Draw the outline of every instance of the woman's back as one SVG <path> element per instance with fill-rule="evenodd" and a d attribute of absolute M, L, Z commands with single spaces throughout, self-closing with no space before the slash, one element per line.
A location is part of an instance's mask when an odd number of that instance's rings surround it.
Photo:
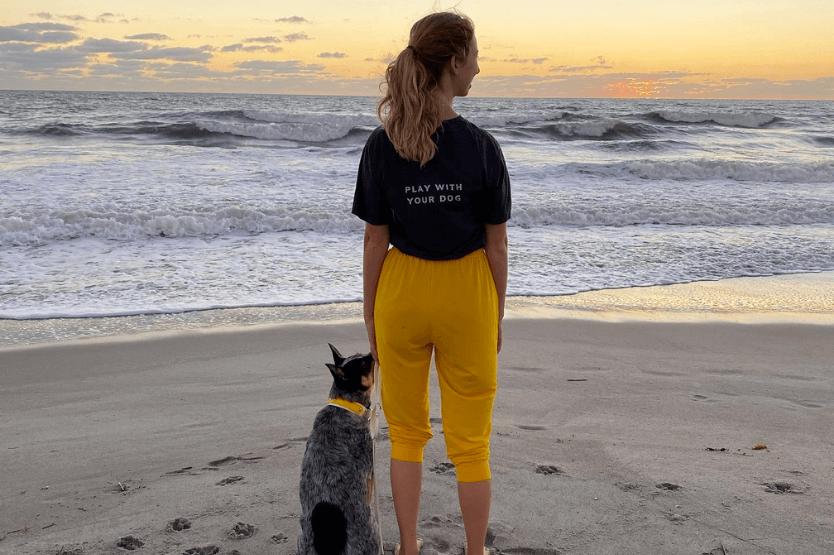
<path fill-rule="evenodd" d="M 421 167 L 420 163 L 402 158 L 382 128 L 377 129 L 368 140 L 361 160 L 353 211 L 364 220 L 376 225 L 390 225 L 390 242 L 406 254 L 430 260 L 445 260 L 459 258 L 485 246 L 484 224 L 497 224 L 506 221 L 510 214 L 509 178 L 501 151 L 493 137 L 461 116 L 443 122 L 434 137 L 437 147 L 434 157 Z"/>

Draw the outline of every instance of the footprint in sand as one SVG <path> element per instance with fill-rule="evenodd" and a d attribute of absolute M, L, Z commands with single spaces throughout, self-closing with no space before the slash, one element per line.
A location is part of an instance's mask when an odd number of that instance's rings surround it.
<path fill-rule="evenodd" d="M 271 540 L 275 543 L 277 544 L 281 544 L 285 543 L 290 539 L 286 535 L 282 533 L 278 533 L 278 534 L 271 536 Z"/>
<path fill-rule="evenodd" d="M 183 517 L 179 517 L 174 520 L 168 523 L 167 528 L 168 532 L 176 532 L 186 530 L 191 528 L 191 522 L 187 519 Z"/>
<path fill-rule="evenodd" d="M 428 544 L 436 553 L 441 554 L 450 553 L 452 547 L 450 543 L 446 540 L 438 537 L 439 538 L 433 538 L 428 541 Z"/>
<path fill-rule="evenodd" d="M 126 550 L 132 551 L 140 548 L 144 546 L 144 542 L 141 540 L 132 536 L 127 536 L 122 538 L 117 542 L 117 546 Z"/>
<path fill-rule="evenodd" d="M 432 472 L 441 475 L 455 475 L 455 468 L 453 464 L 449 462 L 444 462 L 435 464 L 430 470 Z"/>
<path fill-rule="evenodd" d="M 667 519 L 672 523 L 676 525 L 680 525 L 687 521 L 688 516 L 674 513 L 667 515 Z"/>
<path fill-rule="evenodd" d="M 190 548 L 183 552 L 183 555 L 217 555 L 221 549 L 217 546 L 211 545 L 203 547 L 195 548 Z"/>
<path fill-rule="evenodd" d="M 537 431 L 546 430 L 547 428 L 543 426 L 535 425 L 516 425 L 519 429 L 531 431 Z"/>
<path fill-rule="evenodd" d="M 455 526 L 454 521 L 450 517 L 446 517 L 439 515 L 434 515 L 426 519 L 421 522 L 421 526 L 427 528 L 439 528 L 445 526 Z"/>
<path fill-rule="evenodd" d="M 823 405 L 822 405 L 805 400 L 799 400 L 794 402 L 796 403 L 796 404 L 803 407 L 808 408 L 823 408 Z"/>
<path fill-rule="evenodd" d="M 793 494 L 804 494 L 807 490 L 788 482 L 783 482 L 768 482 L 760 484 L 765 487 L 765 491 L 769 493 L 780 494 L 788 493 Z"/>
<path fill-rule="evenodd" d="M 209 462 L 209 466 L 214 467 L 218 467 L 223 466 L 234 463 L 238 461 L 245 462 L 257 462 L 265 458 L 264 457 L 258 456 L 246 456 L 248 455 L 236 456 L 229 456 L 222 459 L 217 460 Z"/>
<path fill-rule="evenodd" d="M 257 529 L 254 525 L 238 522 L 234 527 L 228 534 L 231 539 L 246 539 L 252 537 L 255 533 Z"/>
<path fill-rule="evenodd" d="M 656 485 L 656 488 L 667 491 L 677 491 L 683 488 L 682 487 L 682 486 L 676 484 L 670 483 L 661 483 Z"/>
<path fill-rule="evenodd" d="M 535 473 L 540 474 L 546 475 L 559 474 L 563 474 L 564 472 L 563 470 L 555 466 L 551 465 L 538 465 L 535 470 Z"/>
<path fill-rule="evenodd" d="M 244 476 L 232 476 L 227 478 L 226 478 L 217 483 L 216 485 L 221 486 L 223 486 L 242 481 L 244 480 Z"/>
<path fill-rule="evenodd" d="M 623 482 L 614 484 L 621 490 L 625 492 L 632 491 L 641 489 L 639 485 L 632 482 Z"/>
<path fill-rule="evenodd" d="M 556 549 L 538 548 L 517 547 L 513 548 L 501 549 L 499 553 L 510 555 L 563 555 L 562 551 Z"/>
<path fill-rule="evenodd" d="M 167 472 L 166 475 L 198 475 L 199 473 L 194 471 L 193 466 L 187 466 L 189 467 L 184 467 L 178 470 Z M 215 468 L 211 470 L 216 470 Z"/>

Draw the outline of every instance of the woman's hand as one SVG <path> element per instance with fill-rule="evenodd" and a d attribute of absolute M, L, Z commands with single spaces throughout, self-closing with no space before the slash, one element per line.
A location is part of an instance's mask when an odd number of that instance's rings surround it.
<path fill-rule="evenodd" d="M 369 322 L 367 319 L 365 323 L 370 347 L 370 352 L 377 364 L 379 363 L 375 330 L 375 324 L 372 318 Z"/>
<path fill-rule="evenodd" d="M 502 325 L 504 313 L 508 272 L 508 248 L 507 225 L 504 223 L 495 225 L 486 224 L 485 228 L 486 234 L 486 241 L 485 252 L 487 256 L 498 296 L 498 334 L 497 349 L 499 354 L 502 346 Z"/>

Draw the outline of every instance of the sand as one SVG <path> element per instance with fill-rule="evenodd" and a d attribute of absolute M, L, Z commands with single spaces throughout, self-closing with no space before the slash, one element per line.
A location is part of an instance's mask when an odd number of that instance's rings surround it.
<path fill-rule="evenodd" d="M 506 323 L 492 438 L 493 500 L 489 543 L 495 555 L 618 554 L 828 554 L 834 552 L 834 308 L 831 301 L 832 273 L 592 293 L 563 298 L 513 299 Z M 347 353 L 367 350 L 362 324 L 342 307 L 335 318 L 316 308 L 317 323 L 304 320 L 237 325 L 218 316 L 223 325 L 182 326 L 149 333 L 100 334 L 100 338 L 0 346 L 0 554 L 127 554 L 121 542 L 139 554 L 214 553 L 295 554 L 299 515 L 298 482 L 305 439 L 330 387 L 328 341 Z M 454 489 L 455 475 L 446 463 L 436 381 L 431 392 L 435 437 L 427 446 L 420 524 L 426 554 L 460 554 L 464 540 Z M 389 443 L 384 427 L 377 444 L 383 532 L 389 550 L 397 538 L 388 478 Z M 3 322 L 5 333 L 31 324 Z"/>

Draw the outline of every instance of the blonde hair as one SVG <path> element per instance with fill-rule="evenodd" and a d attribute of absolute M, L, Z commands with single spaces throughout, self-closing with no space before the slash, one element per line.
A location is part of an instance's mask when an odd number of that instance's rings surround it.
<path fill-rule="evenodd" d="M 474 32 L 474 24 L 468 17 L 456 13 L 441 12 L 428 15 L 415 23 L 411 28 L 409 44 L 388 67 L 385 74 L 386 92 L 378 106 L 377 113 L 387 134 L 399 155 L 408 160 L 419 161 L 422 168 L 434 155 L 437 147 L 431 136 L 442 122 L 443 106 L 439 105 L 434 93 L 438 86 L 443 71 L 453 57 L 465 61 Z"/>

